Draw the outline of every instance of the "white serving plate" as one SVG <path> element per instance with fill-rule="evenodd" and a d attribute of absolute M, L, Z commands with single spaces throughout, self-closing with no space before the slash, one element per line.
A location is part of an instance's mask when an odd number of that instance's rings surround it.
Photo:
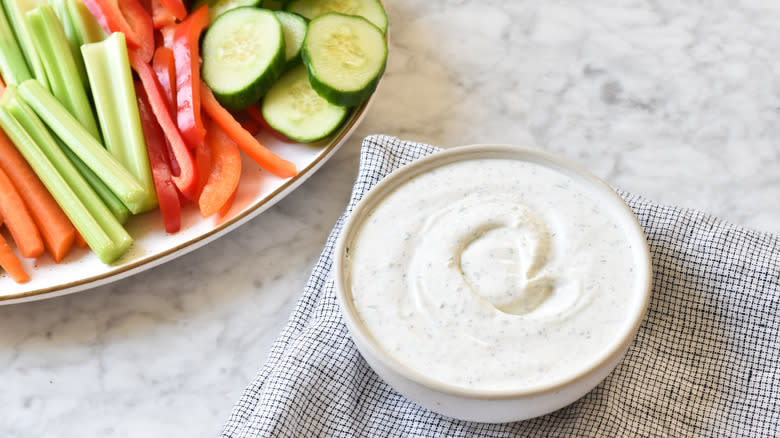
<path fill-rule="evenodd" d="M 0 269 L 0 305 L 44 299 L 82 291 L 112 282 L 141 272 L 190 252 L 218 238 L 248 221 L 270 207 L 290 193 L 321 167 L 350 136 L 362 120 L 375 95 L 359 107 L 354 109 L 349 119 L 337 133 L 325 140 L 313 144 L 285 143 L 263 131 L 257 136 L 261 143 L 282 157 L 295 163 L 299 172 L 296 177 L 284 180 L 274 176 L 263 170 L 247 156 L 243 155 L 241 180 L 231 208 L 224 217 L 203 219 L 196 207 L 191 204 L 182 209 L 181 230 L 175 234 L 166 234 L 159 209 L 130 219 L 126 226 L 134 240 L 133 246 L 122 258 L 110 265 L 103 264 L 90 250 L 75 247 L 60 264 L 56 264 L 48 255 L 35 259 L 22 259 L 23 265 L 32 278 L 27 284 L 17 284 L 4 272 Z"/>

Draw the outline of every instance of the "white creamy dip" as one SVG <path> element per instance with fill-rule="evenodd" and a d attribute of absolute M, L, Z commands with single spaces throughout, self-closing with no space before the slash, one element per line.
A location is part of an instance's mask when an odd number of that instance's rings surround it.
<path fill-rule="evenodd" d="M 410 179 L 383 198 L 365 218 L 346 247 L 345 283 L 360 318 L 380 348 L 401 364 L 433 380 L 463 388 L 495 390 L 543 388 L 573 378 L 602 360 L 634 323 L 631 312 L 640 305 L 642 285 L 634 272 L 638 258 L 620 221 L 614 220 L 614 207 L 604 207 L 586 185 L 557 170 L 535 163 L 512 159 L 490 158 L 466 160 L 444 165 Z"/>

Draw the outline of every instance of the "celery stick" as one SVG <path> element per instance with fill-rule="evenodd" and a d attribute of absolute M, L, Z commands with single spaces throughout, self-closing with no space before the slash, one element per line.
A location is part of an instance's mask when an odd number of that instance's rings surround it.
<path fill-rule="evenodd" d="M 75 26 L 71 20 L 67 8 L 66 0 L 48 0 L 53 8 L 61 24 L 75 64 L 83 85 L 88 88 L 88 83 L 84 64 L 80 52 L 81 43 L 76 32 Z"/>
<path fill-rule="evenodd" d="M 73 165 L 94 191 L 97 194 L 119 223 L 124 224 L 130 216 L 130 212 L 127 208 L 100 179 L 79 159 L 77 155 L 66 146 L 58 141 L 60 148 Z"/>
<path fill-rule="evenodd" d="M 51 5 L 43 5 L 27 13 L 28 24 L 36 36 L 34 43 L 40 58 L 44 65 L 50 85 L 51 92 L 86 129 L 95 139 L 100 139 L 97 123 L 83 83 L 80 77 L 63 29 Z"/>
<path fill-rule="evenodd" d="M 75 32 L 79 42 L 79 46 L 90 43 L 99 42 L 106 38 L 107 34 L 89 11 L 82 1 L 78 0 L 66 0 L 67 10 L 74 27 Z"/>
<path fill-rule="evenodd" d="M 7 85 L 17 85 L 27 79 L 32 77 L 15 35 L 9 23 L 2 7 L 0 7 L 0 49 L 0 72 Z"/>
<path fill-rule="evenodd" d="M 109 250 L 107 255 L 118 258 L 132 245 L 132 238 L 107 208 L 62 152 L 56 141 L 45 126 L 30 108 L 15 97 L 6 107 L 11 114 L 25 129 L 30 136 L 39 146 L 86 207 L 98 223 L 100 227 L 110 239 L 115 247 Z"/>
<path fill-rule="evenodd" d="M 109 152 L 127 169 L 134 175 L 150 195 L 143 207 L 144 212 L 153 209 L 157 206 L 154 184 L 139 113 L 125 39 L 123 33 L 114 33 L 102 42 L 83 45 L 81 49 L 87 71 L 105 145 Z"/>
<path fill-rule="evenodd" d="M 58 172 L 81 201 L 98 224 L 100 229 L 107 235 L 112 243 L 112 247 L 104 249 L 105 255 L 114 260 L 127 251 L 132 243 L 132 239 L 127 232 L 111 213 L 62 152 L 56 141 L 45 126 L 30 108 L 18 99 L 13 99 L 10 103 L 5 105 L 6 110 L 18 121 L 32 139 L 41 149 Z"/>
<path fill-rule="evenodd" d="M 95 173 L 134 214 L 140 212 L 146 203 L 146 197 L 150 196 L 132 174 L 119 164 L 97 140 L 48 92 L 36 80 L 29 80 L 24 82 L 18 87 L 19 95 L 73 152 Z"/>
<path fill-rule="evenodd" d="M 22 125 L 4 106 L 0 106 L 0 125 L 30 165 L 90 247 L 104 263 L 112 263 L 123 253 L 112 240 L 65 179 L 59 172 L 52 162 Z M 43 145 L 53 149 L 58 149 L 53 141 Z"/>
<path fill-rule="evenodd" d="M 46 88 L 49 89 L 49 84 L 44 67 L 35 49 L 33 34 L 29 28 L 26 18 L 26 13 L 31 10 L 45 3 L 45 0 L 1 0 L 4 6 L 10 22 L 13 28 L 20 47 L 33 76 Z"/>

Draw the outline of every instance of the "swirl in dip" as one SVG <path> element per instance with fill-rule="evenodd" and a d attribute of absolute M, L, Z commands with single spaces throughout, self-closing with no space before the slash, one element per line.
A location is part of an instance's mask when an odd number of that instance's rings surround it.
<path fill-rule="evenodd" d="M 630 246 L 625 223 L 616 218 L 614 203 L 604 204 L 589 185 L 580 183 L 578 177 L 539 163 L 507 158 L 475 158 L 444 164 L 410 179 L 385 196 L 362 221 L 347 246 L 345 263 L 346 285 L 360 319 L 379 348 L 402 365 L 432 380 L 472 390 L 532 390 L 549 387 L 578 377 L 604 359 L 636 323 L 633 309 L 642 306 L 644 285 L 635 273 L 638 252 Z"/>

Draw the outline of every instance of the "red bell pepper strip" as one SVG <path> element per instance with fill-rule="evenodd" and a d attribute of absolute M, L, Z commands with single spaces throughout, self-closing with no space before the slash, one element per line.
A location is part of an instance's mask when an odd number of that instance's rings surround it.
<path fill-rule="evenodd" d="M 169 112 L 160 90 L 158 81 L 151 67 L 134 52 L 130 52 L 130 61 L 131 65 L 138 75 L 148 98 L 152 110 L 169 143 L 170 148 L 177 164 L 171 167 L 179 169 L 178 174 L 174 173 L 173 181 L 185 197 L 193 200 L 197 186 L 197 177 L 193 158 L 190 152 Z"/>
<path fill-rule="evenodd" d="M 176 86 L 175 63 L 173 51 L 166 47 L 161 46 L 156 49 L 152 62 L 152 67 L 155 73 L 170 113 L 173 117 L 176 111 Z"/>
<path fill-rule="evenodd" d="M 205 141 L 205 130 L 200 116 L 201 106 L 199 89 L 200 80 L 199 36 L 209 23 L 208 6 L 204 5 L 193 13 L 184 21 L 177 26 L 174 34 L 173 47 L 175 61 L 177 100 L 177 122 L 183 137 L 192 148 Z"/>
<path fill-rule="evenodd" d="M 236 190 L 219 211 L 218 213 L 220 218 L 224 218 L 230 210 L 238 192 L 238 190 Z"/>
<path fill-rule="evenodd" d="M 199 198 L 198 203 L 203 217 L 209 217 L 221 211 L 227 202 L 232 200 L 239 183 L 241 172 L 241 155 L 237 145 L 213 120 L 207 120 L 207 131 L 205 145 L 211 150 L 211 164 L 208 178 Z"/>
<path fill-rule="evenodd" d="M 152 16 L 152 11 L 151 0 L 139 0 L 139 2 L 147 13 L 148 15 Z"/>
<path fill-rule="evenodd" d="M 257 106 L 254 105 L 247 108 L 246 111 L 251 117 L 259 123 L 263 130 L 267 131 L 274 137 L 282 141 L 290 143 L 294 143 L 294 141 L 290 139 L 286 136 L 280 132 L 271 127 L 264 118 L 261 111 Z"/>
<path fill-rule="evenodd" d="M 198 178 L 198 188 L 196 192 L 195 200 L 199 200 L 203 189 L 208 181 L 209 176 L 211 172 L 212 162 L 212 152 L 210 147 L 204 142 L 195 147 L 195 162 Z M 207 139 L 209 135 L 207 131 Z"/>
<path fill-rule="evenodd" d="M 96 0 L 84 0 L 82 1 L 104 31 L 111 34 L 111 24 L 117 24 L 120 20 L 118 10 L 118 5 L 110 5 L 116 8 L 111 7 L 104 12 Z M 130 44 L 130 40 L 126 36 L 127 43 Z M 109 15 L 112 17 L 109 24 Z"/>
<path fill-rule="evenodd" d="M 262 167 L 278 177 L 287 178 L 298 175 L 295 164 L 281 158 L 259 143 L 255 137 L 241 127 L 240 123 L 225 109 L 221 106 L 214 96 L 211 89 L 201 80 L 201 91 L 203 108 L 206 112 L 224 131 L 251 158 Z"/>
<path fill-rule="evenodd" d="M 170 146 L 170 142 L 166 139 L 167 148 L 166 149 L 168 153 L 169 161 L 172 171 L 173 175 L 180 175 L 181 171 L 178 165 L 175 154 Z M 187 199 L 186 197 L 182 199 Z"/>
<path fill-rule="evenodd" d="M 176 91 L 175 62 L 172 49 L 160 45 L 156 50 L 152 63 L 152 67 L 155 72 L 170 114 L 172 118 L 176 118 Z M 172 166 L 174 174 L 178 174 L 179 170 L 170 148 L 166 148 L 169 152 Z M 169 27 L 172 35 L 173 28 Z"/>
<path fill-rule="evenodd" d="M 254 136 L 258 134 L 261 128 L 261 124 L 253 117 L 246 111 L 242 111 L 233 114 L 234 116 L 244 129 Z M 208 137 L 208 130 L 207 135 Z"/>
<path fill-rule="evenodd" d="M 157 44 L 158 48 L 161 45 L 172 50 L 173 48 L 173 44 L 174 36 L 176 28 L 176 25 L 168 25 L 158 30 L 162 39 L 162 44 Z"/>
<path fill-rule="evenodd" d="M 173 15 L 176 19 L 180 20 L 184 20 L 187 15 L 187 11 L 182 1 L 183 0 L 159 0 L 159 3 Z M 152 0 L 153 4 L 157 0 Z"/>
<path fill-rule="evenodd" d="M 122 32 L 125 36 L 129 48 L 139 52 L 142 59 L 149 63 L 154 51 L 154 30 L 151 18 L 139 0 L 83 0 L 88 9 L 105 31 L 109 33 L 116 32 Z"/>
<path fill-rule="evenodd" d="M 179 231 L 181 223 L 180 205 L 178 191 L 172 179 L 172 173 L 169 161 L 165 136 L 152 110 L 146 93 L 142 84 L 136 81 L 135 87 L 139 110 L 150 163 L 159 206 L 167 233 L 174 233 Z"/>
<path fill-rule="evenodd" d="M 5 88 L 6 88 L 4 83 L 1 77 L 0 79 L 0 95 L 1 97 L 5 90 Z"/>
<path fill-rule="evenodd" d="M 166 8 L 161 4 L 159 0 L 151 0 L 151 13 L 153 24 L 154 29 L 160 29 L 166 26 L 171 25 L 175 23 L 177 18 Z"/>

